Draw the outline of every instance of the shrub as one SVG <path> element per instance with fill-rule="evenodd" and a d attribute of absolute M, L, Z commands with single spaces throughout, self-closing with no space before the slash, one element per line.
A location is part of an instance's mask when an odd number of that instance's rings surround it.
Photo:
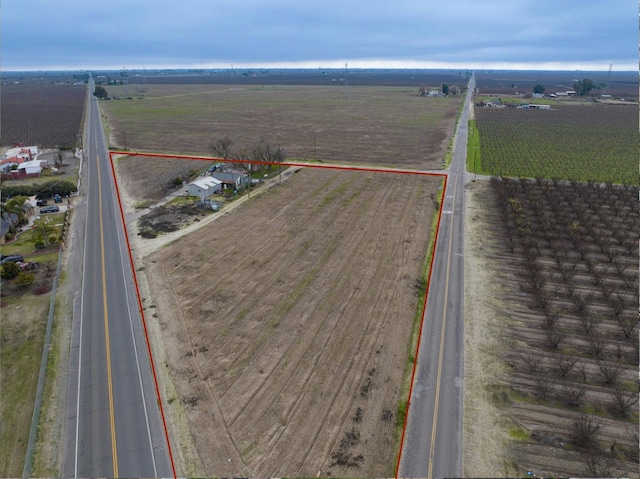
<path fill-rule="evenodd" d="M 35 273 L 20 272 L 14 282 L 15 285 L 22 286 L 26 287 L 27 286 L 31 285 L 35 280 Z"/>
<path fill-rule="evenodd" d="M 15 278 L 20 274 L 20 270 L 19 266 L 15 263 L 11 262 L 8 262 L 0 267 L 0 277 L 9 280 Z"/>

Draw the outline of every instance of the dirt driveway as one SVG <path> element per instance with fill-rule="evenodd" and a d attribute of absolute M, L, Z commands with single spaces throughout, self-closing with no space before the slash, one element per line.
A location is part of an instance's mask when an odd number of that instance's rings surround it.
<path fill-rule="evenodd" d="M 389 477 L 395 473 L 397 409 L 418 295 L 416 288 L 422 272 L 434 208 L 432 198 L 441 182 L 434 178 L 392 174 L 301 170 L 288 180 L 144 260 L 144 275 L 153 294 L 144 297 L 148 316 L 158 332 L 159 361 L 172 380 L 168 399 L 173 436 L 187 471 L 208 476 L 286 476 Z M 197 455 L 189 455 L 189 444 L 194 444 Z"/>

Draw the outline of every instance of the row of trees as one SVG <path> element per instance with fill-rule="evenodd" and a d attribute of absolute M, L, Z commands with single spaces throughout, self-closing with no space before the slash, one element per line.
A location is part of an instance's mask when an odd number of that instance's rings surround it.
<path fill-rule="evenodd" d="M 235 163 L 233 163 L 249 175 L 256 171 L 272 170 L 277 165 L 279 166 L 286 158 L 286 154 L 281 145 L 274 146 L 262 136 L 257 142 L 252 145 L 246 146 L 237 146 L 233 139 L 226 135 L 212 139 L 209 148 L 212 156 L 216 156 L 226 160 L 228 159 L 241 160 Z M 247 191 L 250 196 L 251 180 L 247 185 Z M 281 167 L 278 172 L 281 174 Z"/>
<path fill-rule="evenodd" d="M 578 96 L 587 96 L 591 91 L 595 89 L 599 90 L 604 88 L 606 85 L 602 83 L 596 85 L 592 79 L 584 79 L 574 83 L 573 88 Z M 537 94 L 541 94 L 545 92 L 545 87 L 541 84 L 536 84 L 533 88 L 533 93 Z"/>
<path fill-rule="evenodd" d="M 448 96 L 449 94 L 453 95 L 457 95 L 460 91 L 460 89 L 457 85 L 453 85 L 449 86 L 448 84 L 444 83 L 440 86 L 440 90 L 444 96 Z M 418 96 L 427 96 L 429 92 L 429 87 L 423 84 L 420 84 L 418 92 Z"/>

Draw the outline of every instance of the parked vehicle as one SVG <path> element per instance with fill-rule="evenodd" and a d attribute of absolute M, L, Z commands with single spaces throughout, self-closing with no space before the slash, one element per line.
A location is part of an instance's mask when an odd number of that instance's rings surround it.
<path fill-rule="evenodd" d="M 0 259 L 0 264 L 4 264 L 10 262 L 16 263 L 20 263 L 24 262 L 24 260 L 23 256 L 19 255 L 7 255 L 2 257 L 1 261 Z"/>
<path fill-rule="evenodd" d="M 47 205 L 47 200 L 45 199 L 38 199 L 36 202 L 36 206 L 43 206 Z"/>
<path fill-rule="evenodd" d="M 55 193 L 54 198 L 55 203 L 62 203 L 62 199 L 61 195 L 57 194 L 56 195 Z"/>
<path fill-rule="evenodd" d="M 49 213 L 59 212 L 60 208 L 56 205 L 50 205 L 52 206 L 47 206 L 45 207 L 40 209 L 40 214 L 44 214 Z"/>

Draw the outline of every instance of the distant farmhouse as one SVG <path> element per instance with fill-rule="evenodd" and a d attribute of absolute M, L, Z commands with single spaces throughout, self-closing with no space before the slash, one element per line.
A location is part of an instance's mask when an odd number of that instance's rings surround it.
<path fill-rule="evenodd" d="M 48 163 L 36 160 L 40 153 L 37 146 L 32 146 L 28 147 L 15 147 L 8 150 L 0 159 L 0 171 L 2 180 L 20 179 L 40 176 L 43 168 L 48 168 Z"/>

